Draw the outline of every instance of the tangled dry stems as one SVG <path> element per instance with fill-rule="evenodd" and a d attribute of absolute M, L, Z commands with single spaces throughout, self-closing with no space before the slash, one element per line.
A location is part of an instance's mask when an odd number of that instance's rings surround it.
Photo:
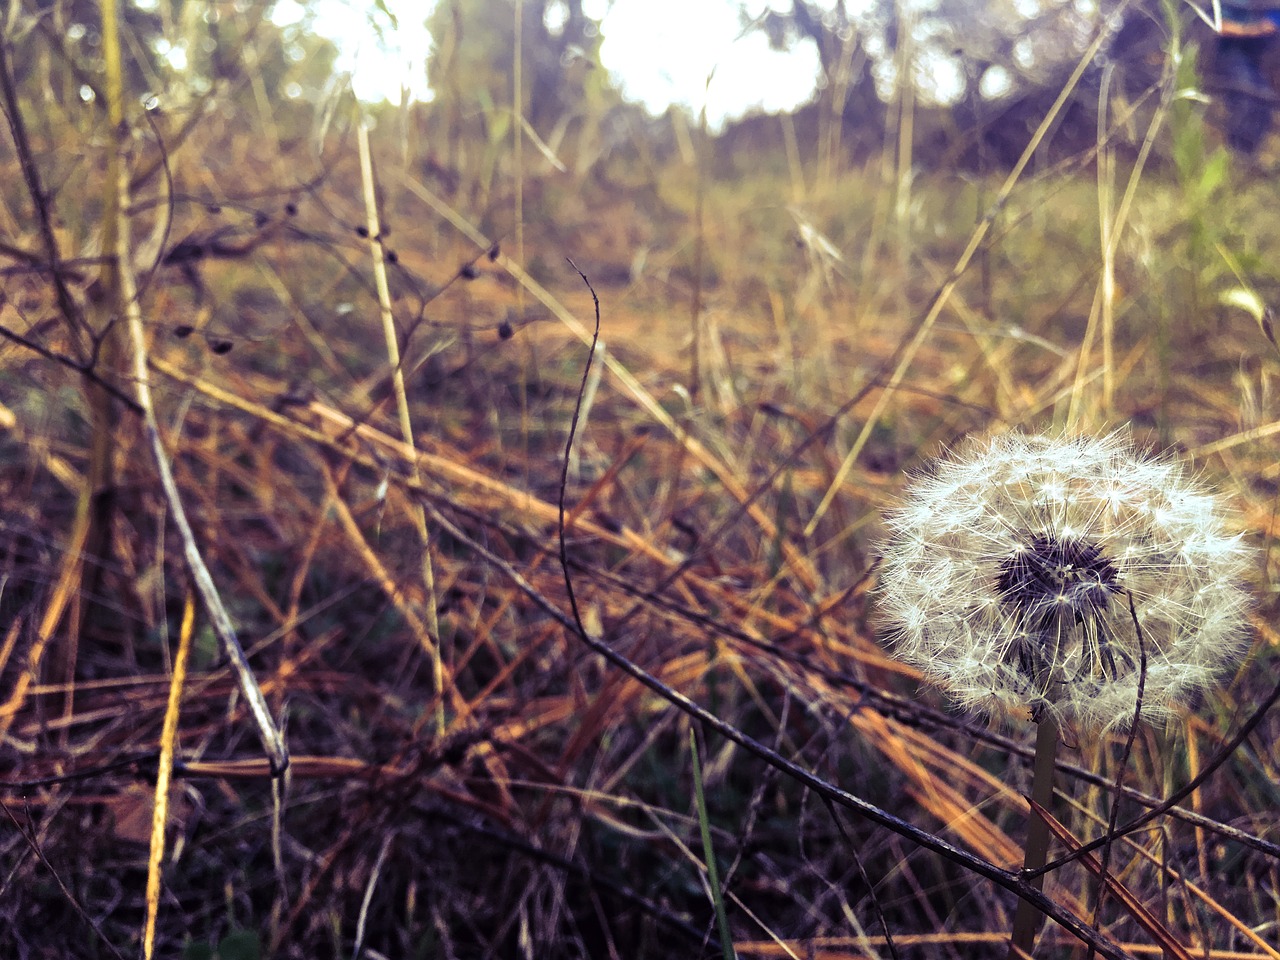
<path fill-rule="evenodd" d="M 278 834 L 273 831 L 270 773 L 211 635 L 198 631 L 184 704 L 157 951 L 165 956 L 242 931 L 284 957 L 348 953 L 362 917 L 365 946 L 384 955 L 664 956 L 695 953 L 712 935 L 711 913 L 699 879 L 683 717 L 666 702 L 589 654 L 458 537 L 438 536 L 435 561 L 449 680 L 446 735 L 434 736 L 431 674 L 410 620 L 422 603 L 411 507 L 421 500 L 513 566 L 555 608 L 566 605 L 554 548 L 558 459 L 584 358 L 582 348 L 520 299 L 487 248 L 458 245 L 416 205 L 392 209 L 407 364 L 423 452 L 421 489 L 413 490 L 387 402 L 387 370 L 367 350 L 373 301 L 360 279 L 353 168 L 338 162 L 323 183 L 265 214 L 289 223 L 244 261 L 211 259 L 193 289 L 177 266 L 162 269 L 146 289 L 162 422 L 184 500 L 294 756 Z M 602 389 L 581 438 L 583 474 L 569 489 L 568 552 L 587 627 L 656 677 L 824 777 L 1004 867 L 1019 862 L 1022 773 L 1004 774 L 1011 743 L 915 700 L 921 677 L 885 658 L 865 620 L 874 520 L 900 493 L 901 467 L 995 420 L 1036 421 L 1068 381 L 1055 355 L 1032 342 L 942 329 L 926 344 L 814 538 L 800 534 L 845 454 L 849 422 L 865 419 L 904 324 L 881 317 L 857 327 L 842 297 L 811 297 L 783 339 L 774 316 L 752 309 L 748 278 L 728 254 L 721 263 L 723 406 L 691 410 L 672 387 L 684 371 L 672 301 L 678 269 L 642 292 L 601 285 L 607 345 L 751 497 L 758 514 L 612 381 Z M 187 586 L 161 496 L 126 415 L 115 452 L 119 473 L 106 555 L 87 558 L 86 588 L 54 640 L 0 754 L 14 826 L 0 841 L 0 952 L 36 956 L 51 930 L 74 931 L 67 949 L 81 956 L 133 951 L 142 925 L 146 814 L 171 654 Z M 881 915 L 901 955 L 968 957 L 1002 950 L 1011 898 L 889 831 L 826 809 L 811 793 L 716 740 L 704 768 L 740 955 L 772 955 L 771 937 L 840 955 L 882 946 Z M 1271 720 L 1189 803 L 1208 819 L 1193 827 L 1175 815 L 1116 849 L 1116 872 L 1145 902 L 1164 902 L 1177 936 L 1254 953 L 1276 923 L 1277 859 L 1265 850 L 1212 831 L 1215 820 L 1267 834 L 1280 737 Z M 6 345 L 1 483 L 5 692 L 11 689 L 61 574 L 87 443 L 74 373 L 28 351 Z M 1243 404 L 1235 378 L 1257 332 L 1227 316 L 1216 329 L 1189 328 L 1161 402 L 1185 445 L 1235 437 Z M 1240 673 L 1185 724 L 1183 748 L 1144 732 L 1127 778 L 1152 789 L 1184 779 L 1264 693 L 1273 601 L 1265 596 L 1255 616 L 1257 671 Z M 1275 532 L 1266 504 L 1275 467 L 1263 436 L 1230 448 L 1217 463 L 1242 488 L 1250 531 Z M 1150 424 L 1155 368 L 1148 331 L 1135 331 L 1120 395 L 1126 418 Z M 1038 273 L 1006 308 L 1039 337 L 1057 336 L 1040 303 L 1072 302 Z M 1076 767 L 1068 779 L 1077 834 L 1091 836 L 1111 794 Z M 557 224 L 582 246 L 615 229 L 602 192 L 577 224 Z M 42 278 L 23 275 L 5 293 L 30 318 L 54 309 Z M 1069 867 L 1049 887 L 1055 900 L 1086 916 L 1089 877 Z M 230 150 L 247 182 L 277 183 L 241 140 Z M 179 226 L 199 229 L 228 216 L 205 201 L 181 208 Z M 1076 743 L 1078 765 L 1109 771 L 1106 739 Z M 1108 934 L 1121 942 L 1146 936 L 1121 910 L 1106 918 Z M 882 304 L 917 282 L 882 264 Z M 823 416 L 861 388 L 868 397 L 827 430 Z M 1258 373 L 1253 416 L 1275 420 Z M 584 297 L 568 273 L 555 292 L 567 304 Z M 782 244 L 755 253 L 787 264 Z"/>

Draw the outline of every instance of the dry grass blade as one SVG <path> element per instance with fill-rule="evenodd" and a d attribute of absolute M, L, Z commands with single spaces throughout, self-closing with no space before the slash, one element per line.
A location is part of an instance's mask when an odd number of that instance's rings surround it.
<path fill-rule="evenodd" d="M 297 421 L 181 369 L 160 358 L 151 359 L 152 366 L 167 377 L 190 386 L 218 402 L 262 420 L 287 435 L 302 439 L 369 468 L 384 470 L 386 455 L 404 464 L 416 464 L 461 498 L 463 490 L 473 490 L 477 505 L 492 509 L 495 503 L 519 517 L 532 519 L 548 525 L 555 523 L 558 508 L 520 488 L 469 466 L 458 457 L 415 450 L 388 434 L 318 401 L 311 401 L 306 408 L 327 430 L 322 430 Z M 577 519 L 571 529 L 637 552 L 675 571 L 680 566 L 662 547 L 629 526 L 615 531 L 599 522 Z M 686 574 L 683 578 L 720 601 L 786 634 L 801 629 L 801 623 L 770 610 L 757 608 L 751 600 L 700 575 Z M 879 653 L 851 648 L 840 651 L 848 656 L 868 658 L 889 669 L 902 669 Z M 389 478 L 411 492 L 428 493 L 399 473 Z M 361 452 L 346 441 L 350 436 L 369 443 L 378 456 Z M 835 601 L 847 599 L 842 592 Z M 743 489 L 744 500 L 751 496 Z"/>
<path fill-rule="evenodd" d="M 1241 936 L 1255 945 L 1268 960 L 1280 960 L 1280 950 L 1265 941 L 1258 931 L 1251 928 L 1247 922 L 1227 909 L 1200 886 L 1187 879 L 1182 872 L 1173 869 L 1160 853 L 1147 848 L 1132 837 L 1126 837 L 1124 842 L 1140 857 L 1163 874 L 1173 879 L 1177 886 L 1201 902 L 1224 923 L 1238 931 Z M 1233 951 L 1209 950 L 1215 956 Z M 1204 854 L 1203 847 L 1197 850 L 1197 857 Z"/>
<path fill-rule="evenodd" d="M 181 698 L 186 677 L 194 627 L 195 605 L 194 597 L 188 594 L 180 627 L 178 648 L 174 658 L 173 671 L 163 724 L 154 799 L 146 891 L 146 916 L 142 942 L 144 959 L 149 960 L 153 956 L 156 926 L 160 903 L 162 863 L 165 847 L 165 832 L 168 819 L 170 783 L 177 746 L 177 737 Z"/>
<path fill-rule="evenodd" d="M 736 941 L 740 956 L 766 958 L 790 956 L 793 949 L 799 949 L 807 960 L 872 960 L 867 953 L 855 949 L 860 945 L 851 938 L 825 937 L 782 945 L 766 942 Z M 997 934 L 938 933 L 934 934 L 900 934 L 894 938 L 900 945 L 908 947 L 927 947 L 934 951 L 941 951 L 949 947 L 974 948 L 986 945 L 994 946 L 1003 942 L 1004 936 Z M 1201 959 L 1216 960 L 1266 960 L 1266 954 L 1232 950 L 1211 950 L 1198 955 Z M 1126 944 L 1126 949 L 1135 957 L 1161 957 L 1164 948 L 1153 944 Z M 868 937 L 873 947 L 883 944 L 883 937 Z"/>
<path fill-rule="evenodd" d="M 325 471 L 326 494 L 340 524 L 356 554 L 368 568 L 370 575 L 395 605 L 411 629 L 421 648 L 431 656 L 434 664 L 438 664 L 438 649 L 429 626 L 419 615 L 401 587 L 387 570 L 367 541 L 349 507 L 343 499 L 332 471 Z M 445 681 L 437 690 L 437 708 L 446 695 L 454 701 L 453 706 L 461 711 L 459 719 L 466 720 L 466 704 L 458 696 L 452 685 L 441 672 L 435 675 Z"/>
<path fill-rule="evenodd" d="M 1115 210 L 1111 209 L 1115 160 L 1103 130 L 1104 115 L 1099 112 L 1098 165 L 1101 252 L 1103 268 L 1079 354 L 1067 423 L 1078 424 L 1083 411 L 1083 387 L 1089 379 L 1090 353 L 1098 322 L 1102 326 L 1102 394 L 1101 415 L 1107 424 L 1115 418 L 1114 401 L 1117 372 L 1113 355 L 1115 338 L 1115 316 L 1117 292 L 1115 269 L 1116 252 L 1125 234 L 1134 201 L 1158 133 L 1166 119 L 1168 99 L 1173 93 L 1173 56 L 1166 59 L 1160 88 L 1165 94 L 1153 115 L 1130 174 L 1122 200 Z"/>

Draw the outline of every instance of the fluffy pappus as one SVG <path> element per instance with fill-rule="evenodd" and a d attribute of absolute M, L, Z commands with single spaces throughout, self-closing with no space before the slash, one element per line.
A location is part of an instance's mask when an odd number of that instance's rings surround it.
<path fill-rule="evenodd" d="M 1255 554 L 1233 527 L 1225 501 L 1202 486 L 1177 459 L 1141 454 L 1124 431 L 1100 438 L 1012 433 L 973 440 L 908 484 L 901 504 L 885 518 L 891 536 L 882 546 L 878 602 L 880 623 L 893 653 L 921 670 L 926 679 L 947 689 L 960 706 L 993 715 L 1053 716 L 1088 727 L 1125 728 L 1133 722 L 1145 659 L 1141 715 L 1150 720 L 1166 716 L 1237 661 L 1245 645 L 1249 595 L 1243 587 Z"/>

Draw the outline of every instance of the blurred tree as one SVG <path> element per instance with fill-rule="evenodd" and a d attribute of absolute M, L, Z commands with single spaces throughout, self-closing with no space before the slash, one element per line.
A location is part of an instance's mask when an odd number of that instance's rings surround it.
<path fill-rule="evenodd" d="M 100 3 L 95 0 L 36 0 L 30 4 L 16 5 L 6 13 L 31 31 L 26 35 L 35 42 L 14 44 L 10 52 L 14 75 L 19 81 L 39 77 L 47 82 L 46 91 L 64 104 L 94 96 L 101 104 L 102 40 Z M 163 33 L 159 13 L 126 3 L 121 12 L 121 31 L 132 40 L 124 65 L 124 80 L 129 91 L 154 90 L 153 80 L 160 69 L 159 55 L 152 41 Z"/>
<path fill-rule="evenodd" d="M 887 125 L 886 104 L 896 97 L 902 83 L 910 83 L 918 105 L 917 126 L 920 161 L 1006 166 L 1015 160 L 1063 87 L 1084 51 L 1101 28 L 1112 33 L 1104 54 L 1095 58 L 1062 116 L 1049 147 L 1057 154 L 1087 150 L 1096 138 L 1096 117 L 1103 72 L 1111 73 L 1110 91 L 1133 100 L 1160 80 L 1171 16 L 1177 16 L 1211 40 L 1212 36 L 1190 11 L 1158 0 L 981 0 L 931 0 L 907 6 L 893 0 L 869 0 L 851 14 L 843 0 L 790 0 L 754 22 L 779 49 L 800 41 L 813 41 L 819 53 L 823 79 L 816 113 L 841 116 L 848 154 L 856 157 L 878 149 Z M 911 31 L 906 65 L 900 33 Z"/>
<path fill-rule="evenodd" d="M 442 0 L 426 21 L 435 43 L 427 74 L 433 90 L 474 105 L 510 103 L 513 86 L 513 63 L 515 31 L 515 0 Z M 576 64 L 599 65 L 599 24 L 584 14 L 581 0 L 525 0 L 521 9 L 525 102 L 520 105 L 524 115 L 539 131 L 558 120 L 566 110 L 574 109 L 582 95 L 583 78 Z"/>
<path fill-rule="evenodd" d="M 817 48 L 822 78 L 817 105 L 825 156 L 840 149 L 840 132 L 849 129 L 853 152 L 860 153 L 875 149 L 883 140 L 887 119 L 884 99 L 879 96 L 875 77 L 876 61 L 867 46 L 868 35 L 863 23 L 849 14 L 843 0 L 839 0 L 828 10 L 808 0 L 794 0 L 789 12 L 768 11 L 758 23 L 775 49 L 784 49 L 797 40 L 810 40 Z M 891 5 L 880 4 L 892 15 Z"/>
<path fill-rule="evenodd" d="M 454 184 L 455 191 L 472 194 L 484 206 L 498 168 L 507 156 L 512 125 L 520 120 L 513 113 L 516 3 L 512 0 L 441 0 L 426 22 L 435 42 L 428 64 L 428 79 L 435 96 L 430 112 L 444 128 L 444 135 L 431 138 L 428 163 Z M 558 169 L 586 176 L 609 148 L 608 118 L 621 102 L 600 65 L 601 38 L 597 23 L 584 13 L 581 0 L 526 0 L 521 7 L 523 95 L 520 113 L 539 154 Z M 533 168 L 546 169 L 545 163 L 536 162 Z"/>
<path fill-rule="evenodd" d="M 331 79 L 338 49 L 313 30 L 313 15 L 304 3 L 299 21 L 279 26 L 266 16 L 273 3 L 263 0 L 248 5 L 220 0 L 154 0 L 145 4 L 127 3 L 121 9 L 125 57 L 123 66 L 127 100 L 135 104 L 147 96 L 159 96 L 166 108 L 175 109 L 209 93 L 220 80 L 228 88 L 237 88 L 251 78 L 271 100 L 318 99 Z M 39 42 L 16 44 L 11 53 L 15 78 L 34 91 L 43 91 L 64 105 L 85 99 L 100 103 L 99 79 L 102 68 L 101 5 L 95 0 L 38 0 L 13 15 L 27 24 L 29 37 Z"/>

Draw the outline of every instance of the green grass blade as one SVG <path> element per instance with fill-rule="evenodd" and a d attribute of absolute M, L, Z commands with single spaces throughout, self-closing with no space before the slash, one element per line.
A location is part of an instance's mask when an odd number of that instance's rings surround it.
<path fill-rule="evenodd" d="M 715 911 L 724 960 L 736 960 L 736 954 L 729 926 L 714 853 L 703 785 L 696 735 L 694 730 L 690 728 L 690 742 L 693 765 L 693 775 L 698 818 L 709 883 Z"/>

